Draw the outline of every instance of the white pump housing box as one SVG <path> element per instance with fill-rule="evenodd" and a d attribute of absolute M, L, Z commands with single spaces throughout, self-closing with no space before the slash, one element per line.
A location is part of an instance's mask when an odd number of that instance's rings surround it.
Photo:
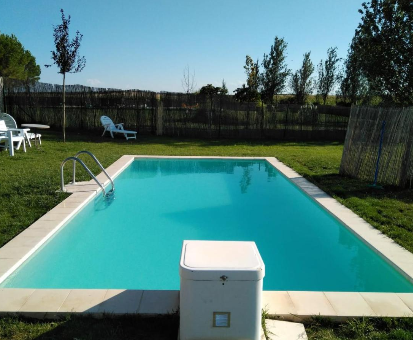
<path fill-rule="evenodd" d="M 254 242 L 222 241 L 184 241 L 181 255 L 180 266 L 180 340 L 192 340 L 233 339 L 256 340 L 260 338 L 263 278 L 265 274 L 265 266 Z"/>

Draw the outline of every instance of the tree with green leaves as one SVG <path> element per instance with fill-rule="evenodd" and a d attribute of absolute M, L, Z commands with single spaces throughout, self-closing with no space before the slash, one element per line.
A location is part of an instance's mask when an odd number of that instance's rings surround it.
<path fill-rule="evenodd" d="M 311 51 L 304 54 L 303 62 L 301 68 L 294 73 L 292 75 L 290 79 L 290 87 L 295 97 L 295 102 L 299 104 L 305 104 L 307 100 L 309 94 L 311 94 L 314 88 L 314 82 L 311 76 L 314 71 L 314 66 L 310 58 Z"/>
<path fill-rule="evenodd" d="M 351 47 L 353 52 L 360 62 L 359 66 L 367 80 L 372 91 L 378 93 L 385 101 L 396 103 L 400 105 L 413 105 L 413 2 L 404 0 L 372 0 L 364 3 L 359 11 L 362 15 L 361 22 L 356 30 Z"/>
<path fill-rule="evenodd" d="M 225 80 L 223 78 L 222 83 L 222 84 L 219 91 L 219 103 L 218 122 L 218 136 L 220 139 L 221 135 L 221 120 L 223 112 L 223 103 L 224 99 L 228 94 L 228 88 L 227 88 Z"/>
<path fill-rule="evenodd" d="M 213 104 L 214 96 L 220 93 L 221 89 L 220 87 L 216 87 L 211 84 L 207 84 L 207 85 L 202 87 L 199 92 L 200 94 L 205 96 L 209 99 L 210 103 L 210 114 L 212 118 Z"/>
<path fill-rule="evenodd" d="M 215 96 L 220 93 L 221 89 L 220 87 L 216 87 L 211 84 L 207 84 L 207 85 L 202 87 L 199 92 L 200 94 L 205 96 L 209 99 L 210 103 L 210 110 L 208 115 L 209 127 L 211 133 L 212 123 L 213 108 L 214 96 Z"/>
<path fill-rule="evenodd" d="M 244 67 L 245 72 L 247 76 L 247 86 L 253 91 L 257 91 L 259 86 L 259 62 L 258 60 L 254 63 L 253 59 L 248 55 L 246 57 L 246 63 Z"/>
<path fill-rule="evenodd" d="M 369 91 L 368 83 L 366 78 L 362 72 L 360 66 L 360 62 L 357 57 L 357 56 L 351 46 L 348 52 L 347 57 L 344 62 L 343 69 L 340 76 L 339 87 L 337 91 L 337 98 L 341 98 L 344 103 L 353 104 L 355 105 L 366 99 Z"/>
<path fill-rule="evenodd" d="M 222 85 L 220 89 L 219 93 L 221 96 L 226 95 L 228 94 L 228 90 L 224 79 L 222 81 Z"/>
<path fill-rule="evenodd" d="M 338 58 L 337 53 L 337 47 L 327 49 L 327 58 L 323 63 L 322 59 L 318 65 L 317 94 L 321 96 L 324 106 L 326 103 L 327 97 L 329 93 L 333 90 L 339 79 L 338 71 L 340 58 Z"/>
<path fill-rule="evenodd" d="M 287 79 L 291 71 L 289 70 L 285 61 L 287 56 L 286 52 L 287 44 L 283 38 L 275 37 L 274 43 L 271 47 L 269 55 L 264 54 L 262 64 L 263 70 L 260 77 L 261 89 L 261 98 L 264 102 L 272 104 L 275 96 L 283 91 L 285 87 Z"/>
<path fill-rule="evenodd" d="M 29 83 L 40 80 L 39 79 L 41 72 L 40 66 L 36 64 L 36 60 L 30 51 L 26 50 L 17 38 L 16 36 L 12 35 L 0 34 L 0 77 L 10 78 L 23 81 Z"/>
<path fill-rule="evenodd" d="M 246 117 L 245 128 L 248 128 L 249 124 L 250 114 L 250 103 L 258 101 L 260 98 L 259 90 L 260 84 L 259 61 L 254 62 L 252 58 L 248 54 L 246 57 L 246 63 L 244 67 L 245 72 L 247 76 L 247 85 L 243 84 L 241 88 L 234 90 L 235 95 L 234 96 L 236 100 L 247 103 L 247 108 Z"/>
<path fill-rule="evenodd" d="M 253 102 L 259 99 L 259 95 L 258 90 L 260 82 L 259 81 L 260 78 L 259 73 L 259 64 L 258 59 L 255 63 L 253 60 L 248 54 L 246 57 L 246 63 L 244 67 L 245 72 L 247 76 L 247 85 L 243 84 L 241 88 L 234 90 L 235 95 L 234 95 L 237 100 L 243 102 Z"/>
<path fill-rule="evenodd" d="M 216 87 L 211 84 L 207 84 L 206 86 L 201 87 L 201 88 L 199 92 L 201 95 L 205 95 L 211 98 L 212 97 L 220 92 L 221 88 L 220 87 Z"/>
<path fill-rule="evenodd" d="M 54 32 L 53 34 L 56 51 L 51 51 L 53 63 L 59 67 L 59 73 L 63 75 L 63 137 L 64 143 L 66 135 L 65 132 L 66 123 L 65 100 L 65 83 L 66 73 L 76 73 L 80 72 L 84 69 L 86 62 L 85 57 L 80 57 L 78 50 L 79 50 L 83 35 L 77 30 L 75 37 L 71 40 L 69 36 L 70 14 L 66 19 L 63 9 L 61 9 L 61 15 L 62 23 L 54 27 Z M 50 67 L 52 65 L 45 65 L 46 67 Z"/>

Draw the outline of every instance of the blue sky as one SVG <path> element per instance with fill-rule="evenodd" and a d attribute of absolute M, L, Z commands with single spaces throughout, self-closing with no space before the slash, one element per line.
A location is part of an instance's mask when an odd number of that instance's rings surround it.
<path fill-rule="evenodd" d="M 15 34 L 25 48 L 31 51 L 42 68 L 41 82 L 61 83 L 62 78 L 55 66 L 47 69 L 42 65 L 51 63 L 51 52 L 54 48 L 53 41 L 53 26 L 61 23 L 60 8 L 64 9 L 66 15 L 71 15 L 71 33 L 73 37 L 77 29 L 84 35 L 79 54 L 86 56 L 86 68 L 80 73 L 67 75 L 67 83 L 126 89 L 136 89 L 158 91 L 182 91 L 183 71 L 188 64 L 191 71 L 195 70 L 195 78 L 198 88 L 209 83 L 219 86 L 224 78 L 230 91 L 244 84 L 246 78 L 243 67 L 247 53 L 255 60 L 269 52 L 275 36 L 284 37 L 287 43 L 288 65 L 293 71 L 300 67 L 304 53 L 310 51 L 314 65 L 325 58 L 328 47 L 338 46 L 338 55 L 344 58 L 360 18 L 358 11 L 363 0 L 293 0 L 289 1 L 269 0 L 190 0 L 131 0 L 127 1 L 87 0 L 80 1 L 38 0 L 0 0 L 0 33 Z"/>

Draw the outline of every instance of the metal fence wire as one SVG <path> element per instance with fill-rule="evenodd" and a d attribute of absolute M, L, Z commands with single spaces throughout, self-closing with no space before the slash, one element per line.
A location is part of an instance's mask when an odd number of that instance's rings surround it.
<path fill-rule="evenodd" d="M 78 85 L 67 85 L 66 90 L 66 116 L 68 129 L 89 130 L 101 130 L 100 116 L 107 115 L 116 123 L 123 122 L 127 129 L 135 129 L 140 134 L 152 133 L 158 135 L 213 138 L 302 140 L 331 140 L 344 141 L 350 109 L 346 107 L 322 106 L 304 106 L 288 104 L 282 105 L 266 105 L 259 102 L 244 103 L 236 101 L 232 95 L 207 95 L 163 92 L 157 93 L 149 91 L 97 88 Z M 35 122 L 47 124 L 58 129 L 62 124 L 62 86 L 42 83 L 27 85 L 8 79 L 4 79 L 4 105 L 6 112 L 10 114 L 20 123 Z"/>

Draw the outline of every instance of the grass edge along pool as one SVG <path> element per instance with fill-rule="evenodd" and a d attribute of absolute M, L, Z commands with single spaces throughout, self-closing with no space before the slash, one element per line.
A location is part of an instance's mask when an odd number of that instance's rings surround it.
<path fill-rule="evenodd" d="M 5 287 L 50 288 L 179 289 L 179 277 L 177 265 L 183 239 L 197 239 L 255 241 L 268 269 L 268 273 L 263 285 L 266 290 L 349 291 L 413 292 L 411 283 L 371 249 L 346 227 L 264 159 L 141 158 L 136 160 L 118 176 L 116 199 L 107 206 L 97 199 L 90 203 L 34 256 L 33 256 L 1 286 Z M 102 214 L 86 221 L 90 212 Z M 377 275 L 377 266 L 386 268 L 382 275 Z"/>

